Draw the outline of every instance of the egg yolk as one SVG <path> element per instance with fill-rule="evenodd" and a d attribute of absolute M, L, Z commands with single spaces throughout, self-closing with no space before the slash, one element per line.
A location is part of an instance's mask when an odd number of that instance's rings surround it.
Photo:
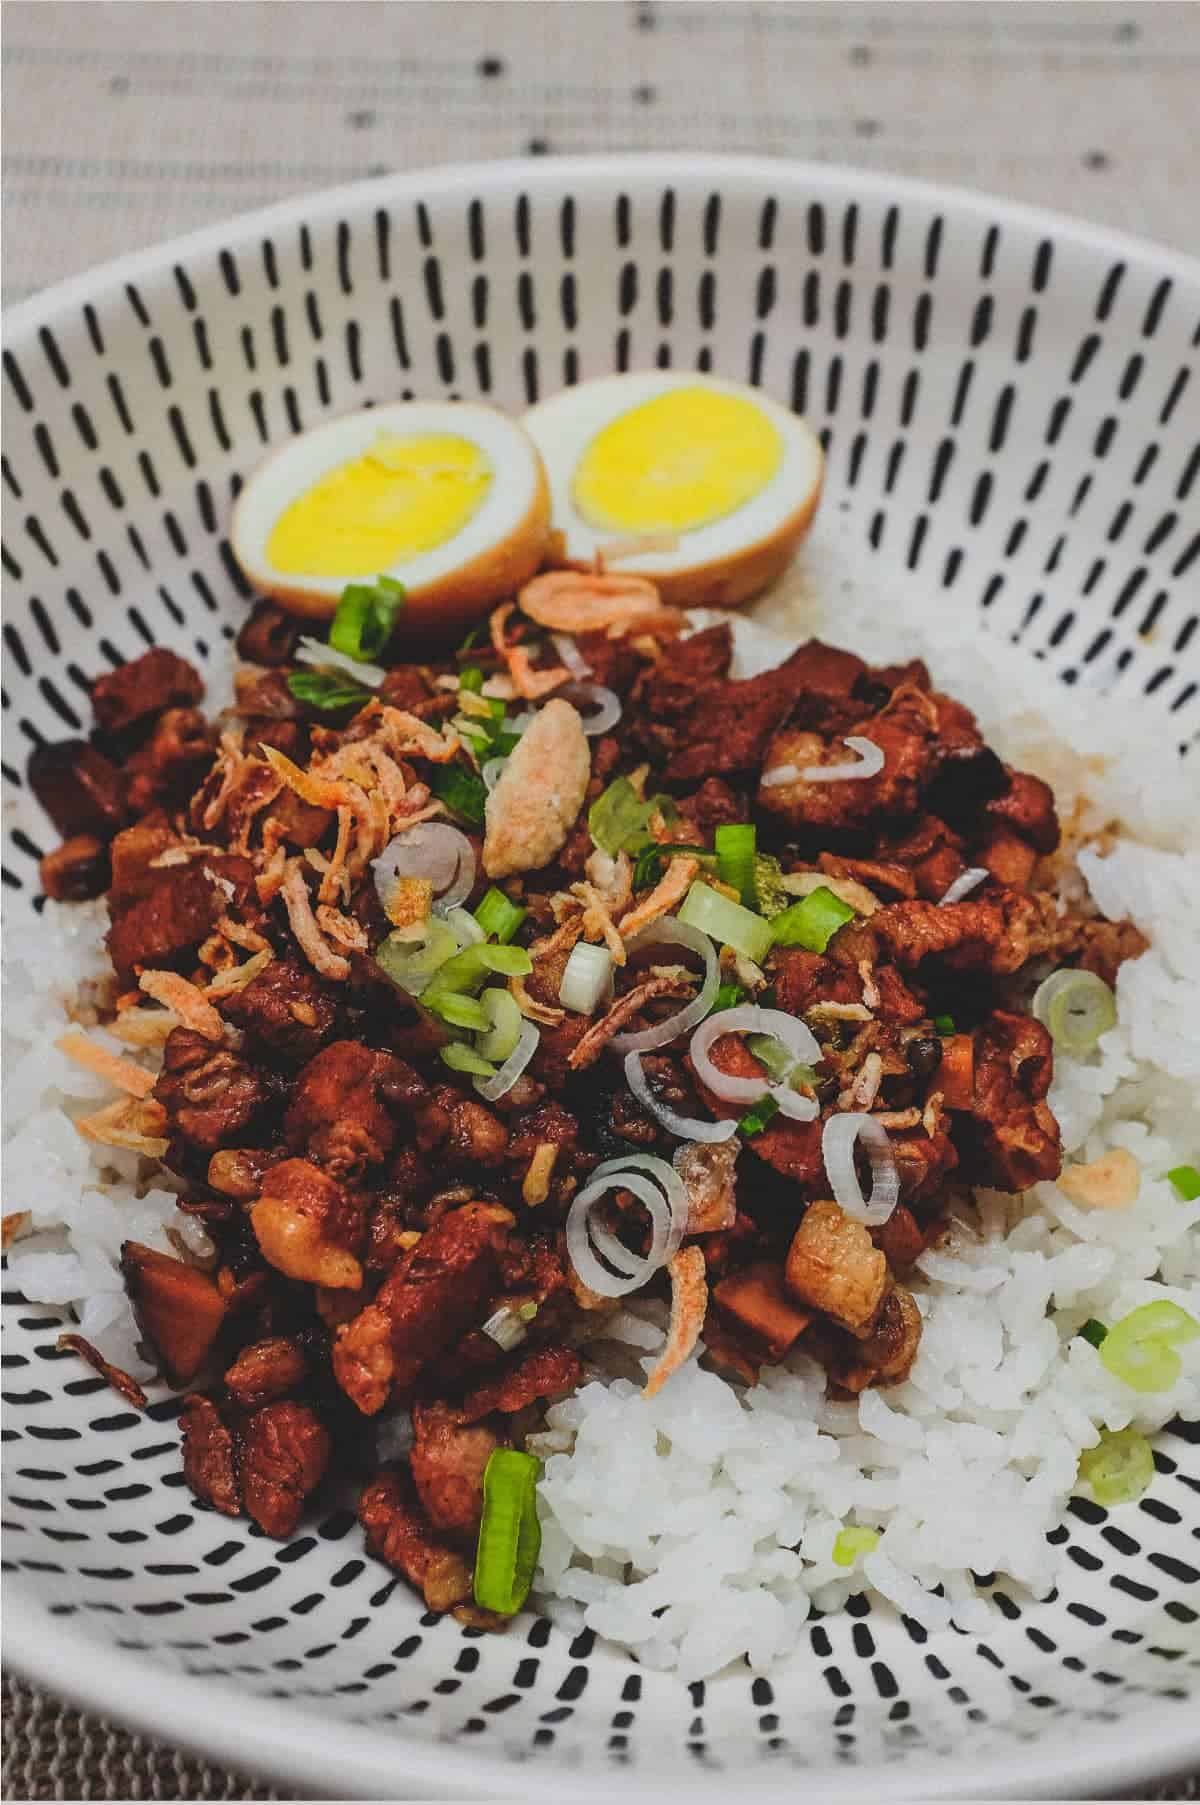
<path fill-rule="evenodd" d="M 373 576 L 443 544 L 459 533 L 483 503 L 493 479 L 492 465 L 477 444 L 452 434 L 423 434 L 405 438 L 383 435 L 365 454 L 330 471 L 283 511 L 271 532 L 266 552 L 276 571 L 331 577 Z"/>
<path fill-rule="evenodd" d="M 783 438 L 769 418 L 751 401 L 699 387 L 679 387 L 637 406 L 610 422 L 593 439 L 576 468 L 572 488 L 574 504 L 590 525 L 627 532 L 685 531 L 704 526 L 734 512 L 767 486 L 779 468 L 784 452 Z"/>

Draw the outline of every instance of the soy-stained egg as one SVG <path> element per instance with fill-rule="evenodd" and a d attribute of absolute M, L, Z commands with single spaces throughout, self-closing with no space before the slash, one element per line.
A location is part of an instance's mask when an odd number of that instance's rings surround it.
<path fill-rule="evenodd" d="M 487 406 L 435 401 L 397 403 L 343 416 L 297 436 L 265 460 L 246 483 L 234 511 L 231 539 L 237 561 L 254 587 L 296 614 L 331 616 L 345 585 L 387 575 L 403 583 L 408 596 L 399 627 L 403 634 L 448 634 L 463 627 L 535 574 L 546 553 L 550 496 L 538 452 L 521 425 Z"/>
<path fill-rule="evenodd" d="M 565 391 L 525 412 L 522 423 L 539 449 L 550 478 L 553 527 L 562 535 L 566 563 L 583 568 L 605 555 L 618 570 L 651 578 L 668 604 L 734 606 L 763 591 L 785 567 L 812 519 L 820 496 L 824 460 L 820 443 L 804 421 L 753 388 L 695 373 L 659 371 L 602 378 Z"/>

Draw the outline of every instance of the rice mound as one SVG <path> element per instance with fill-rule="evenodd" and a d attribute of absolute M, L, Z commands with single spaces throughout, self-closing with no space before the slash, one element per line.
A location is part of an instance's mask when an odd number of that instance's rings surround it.
<path fill-rule="evenodd" d="M 923 1256 L 914 1286 L 925 1327 L 917 1362 L 905 1384 L 846 1403 L 826 1401 L 824 1371 L 803 1355 L 739 1388 L 691 1361 L 653 1400 L 637 1395 L 664 1337 L 665 1310 L 636 1301 L 605 1321 L 580 1392 L 551 1408 L 529 1447 L 544 1456 L 539 1604 L 573 1631 L 586 1626 L 631 1650 L 643 1664 L 698 1680 L 743 1656 L 760 1672 L 784 1658 L 811 1610 L 832 1611 L 865 1585 L 927 1628 L 985 1629 L 992 1615 L 971 1574 L 998 1571 L 1042 1597 L 1056 1584 L 1061 1557 L 1045 1536 L 1060 1520 L 1082 1450 L 1097 1444 L 1101 1428 L 1156 1431 L 1174 1416 L 1200 1417 L 1200 1340 L 1181 1350 L 1184 1371 L 1170 1392 L 1138 1395 L 1112 1376 L 1077 1330 L 1091 1316 L 1110 1323 L 1141 1303 L 1168 1296 L 1200 1316 L 1200 1202 L 1182 1203 L 1164 1173 L 1196 1158 L 1195 1085 L 1200 1076 L 1200 1028 L 1191 1001 L 1200 986 L 1195 784 L 1171 749 L 1148 746 L 1138 711 L 1099 710 L 1015 649 L 979 636 L 978 616 L 946 615 L 942 598 L 878 593 L 878 572 L 833 521 L 758 614 L 790 636 L 816 634 L 880 661 L 924 655 L 940 685 L 968 704 L 999 751 L 1051 780 L 1079 856 L 1063 870 L 1061 891 L 1135 920 L 1153 944 L 1118 977 L 1118 1023 L 1088 1063 L 1059 1060 L 1051 1098 L 1067 1150 L 1089 1159 L 1112 1147 L 1128 1147 L 1142 1166 L 1140 1197 L 1127 1211 L 1080 1210 L 1052 1183 L 1016 1199 L 981 1190 L 946 1242 Z M 205 1231 L 177 1207 L 182 1184 L 138 1155 L 85 1142 L 73 1121 L 113 1098 L 111 1087 L 60 1054 L 53 1043 L 110 977 L 104 904 L 48 904 L 38 917 L 10 910 L 4 940 L 6 1213 L 29 1212 L 28 1232 L 8 1250 L 11 1278 L 29 1300 L 72 1308 L 84 1335 L 135 1377 L 149 1378 L 117 1269 L 122 1240 L 208 1251 Z M 788 647 L 757 622 L 738 620 L 736 649 L 743 674 L 776 662 Z M 834 1538 L 849 1522 L 881 1530 L 879 1544 L 850 1570 L 832 1561 Z M 230 689 L 226 669 L 207 674 L 211 707 Z"/>
<path fill-rule="evenodd" d="M 692 1362 L 651 1400 L 637 1395 L 664 1339 L 665 1310 L 627 1305 L 589 1349 L 588 1383 L 548 1411 L 546 1432 L 528 1444 L 546 1460 L 539 1495 L 543 1527 L 539 1603 L 571 1632 L 587 1627 L 626 1647 L 645 1665 L 700 1680 L 741 1657 L 765 1672 L 793 1650 L 810 1612 L 836 1610 L 866 1587 L 926 1628 L 985 1633 L 996 1616 L 971 1575 L 998 1572 L 1043 1598 L 1060 1580 L 1065 1555 L 1045 1538 L 1061 1520 L 1082 1451 L 1098 1444 L 1101 1429 L 1156 1431 L 1174 1417 L 1200 1418 L 1200 1340 L 1180 1350 L 1183 1371 L 1170 1392 L 1137 1393 L 1110 1374 L 1079 1328 L 1091 1317 L 1110 1324 L 1140 1304 L 1168 1297 L 1200 1317 L 1200 1201 L 1183 1203 L 1164 1174 L 1198 1158 L 1196 1082 L 1200 1077 L 1200 1021 L 1190 1003 L 1200 979 L 1195 781 L 1170 747 L 1149 747 L 1139 710 L 1099 709 L 1014 648 L 979 636 L 977 616 L 947 616 L 940 598 L 879 596 L 877 572 L 835 535 L 818 537 L 790 578 L 758 613 L 794 637 L 812 633 L 880 662 L 925 656 L 939 686 L 969 704 L 998 751 L 1051 781 L 1078 856 L 1062 872 L 1061 892 L 1138 923 L 1152 947 L 1118 974 L 1118 1022 L 1087 1063 L 1059 1058 L 1049 1101 L 1062 1126 L 1064 1150 L 1085 1161 L 1122 1146 L 1141 1164 L 1141 1192 L 1131 1209 L 1081 1210 L 1050 1182 L 1016 1198 L 980 1189 L 943 1244 L 923 1256 L 913 1285 L 925 1330 L 909 1380 L 847 1403 L 826 1401 L 823 1369 L 802 1354 L 742 1388 Z M 754 623 L 738 623 L 738 653 L 745 674 L 779 660 L 780 641 Z M 831 1559 L 837 1533 L 850 1523 L 880 1530 L 879 1544 L 850 1570 Z"/>

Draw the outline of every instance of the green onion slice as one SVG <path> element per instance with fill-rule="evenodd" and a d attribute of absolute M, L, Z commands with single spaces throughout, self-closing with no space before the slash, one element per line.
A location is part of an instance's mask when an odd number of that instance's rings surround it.
<path fill-rule="evenodd" d="M 458 1042 L 453 1042 L 439 1049 L 439 1056 L 450 1069 L 484 1078 L 495 1077 L 496 1067 L 470 1047 Z"/>
<path fill-rule="evenodd" d="M 490 1026 L 490 1018 L 481 1003 L 471 996 L 462 993 L 442 991 L 436 997 L 426 994 L 426 1005 L 442 1019 L 453 1026 L 479 1033 L 486 1033 Z"/>
<path fill-rule="evenodd" d="M 823 953 L 835 933 L 854 916 L 855 911 L 825 886 L 820 886 L 773 918 L 770 925 L 775 944 L 783 946 L 799 946 L 816 953 Z"/>
<path fill-rule="evenodd" d="M 501 943 L 510 942 L 526 916 L 527 910 L 514 904 L 499 888 L 492 886 L 486 893 L 474 912 L 475 918 L 486 935 L 493 936 Z"/>
<path fill-rule="evenodd" d="M 938 1036 L 943 1038 L 951 1036 L 955 1033 L 955 1018 L 949 1014 L 939 1014 L 933 1018 L 933 1025 Z"/>
<path fill-rule="evenodd" d="M 625 848 L 629 840 L 645 832 L 654 807 L 652 803 L 639 796 L 627 778 L 619 777 L 613 781 L 591 805 L 588 816 L 589 831 L 595 844 L 612 857 Z"/>
<path fill-rule="evenodd" d="M 780 1110 L 780 1104 L 773 1095 L 764 1094 L 738 1122 L 737 1127 L 739 1133 L 748 1138 L 755 1136 L 763 1130 Z"/>
<path fill-rule="evenodd" d="M 373 584 L 351 584 L 344 588 L 330 627 L 328 642 L 333 649 L 357 661 L 368 662 L 376 658 L 384 649 L 391 635 L 396 616 L 405 603 L 406 593 L 403 584 L 385 575 L 380 575 Z"/>
<path fill-rule="evenodd" d="M 431 791 L 450 809 L 462 819 L 475 826 L 483 825 L 487 790 L 482 778 L 458 764 L 446 764 L 434 768 L 428 780 Z"/>
<path fill-rule="evenodd" d="M 1077 1333 L 1095 1348 L 1099 1349 L 1109 1333 L 1106 1325 L 1097 1319 L 1091 1318 L 1086 1321 Z"/>
<path fill-rule="evenodd" d="M 753 823 L 738 823 L 717 826 L 714 835 L 714 848 L 717 856 L 718 874 L 722 881 L 737 890 L 742 901 L 747 907 L 756 908 L 757 901 L 755 882 L 756 828 Z"/>
<path fill-rule="evenodd" d="M 1183 1366 L 1175 1347 L 1190 1343 L 1200 1335 L 1200 1322 L 1174 1302 L 1163 1299 L 1136 1308 L 1110 1328 L 1099 1349 L 1100 1358 L 1109 1371 L 1137 1392 L 1168 1391 L 1178 1378 Z"/>
<path fill-rule="evenodd" d="M 716 1013 L 736 1006 L 744 999 L 747 993 L 738 982 L 727 982 L 720 985 L 715 996 L 710 1014 Z"/>
<path fill-rule="evenodd" d="M 418 942 L 402 939 L 396 934 L 391 935 L 380 944 L 375 955 L 376 961 L 386 977 L 412 996 L 420 996 L 440 969 L 457 951 L 459 942 L 449 925 L 439 918 L 433 917 L 426 922 L 425 940 Z"/>
<path fill-rule="evenodd" d="M 457 952 L 439 968 L 435 982 L 426 993 L 424 999 L 428 1006 L 435 1009 L 445 995 L 479 991 L 490 972 L 505 976 L 527 976 L 533 970 L 531 956 L 522 948 L 482 942 L 468 946 Z"/>
<path fill-rule="evenodd" d="M 481 667 L 475 666 L 468 666 L 461 671 L 459 677 L 459 689 L 478 694 L 482 692 L 484 681 L 484 673 Z"/>
<path fill-rule="evenodd" d="M 728 944 L 758 964 L 765 958 L 772 945 L 772 925 L 740 904 L 725 897 L 698 879 L 691 886 L 678 914 L 679 920 L 702 931 L 720 944 Z"/>
<path fill-rule="evenodd" d="M 299 701 L 324 712 L 338 712 L 350 708 L 361 708 L 372 699 L 373 692 L 354 683 L 346 677 L 315 669 L 299 669 L 290 673 L 287 680 L 289 692 Z"/>
<path fill-rule="evenodd" d="M 1136 1430 L 1129 1428 L 1114 1432 L 1103 1431 L 1098 1447 L 1081 1452 L 1078 1470 L 1078 1477 L 1090 1486 L 1096 1502 L 1105 1507 L 1131 1502 L 1142 1496 L 1152 1483 L 1155 1472 L 1152 1449 L 1147 1439 Z"/>
<path fill-rule="evenodd" d="M 658 842 L 651 840 L 637 853 L 632 879 L 632 888 L 638 890 L 654 886 L 662 876 L 665 864 L 676 855 L 698 857 L 711 862 L 714 855 L 702 845 L 676 842 Z"/>
<path fill-rule="evenodd" d="M 832 1552 L 832 1559 L 835 1564 L 846 1568 L 853 1567 L 859 1556 L 871 1553 L 880 1541 L 880 1531 L 866 1527 L 853 1526 L 841 1529 L 835 1540 Z"/>
<path fill-rule="evenodd" d="M 795 1057 L 777 1038 L 768 1034 L 755 1034 L 746 1036 L 745 1046 L 764 1067 L 771 1078 L 777 1082 L 782 1082 L 788 1078 L 797 1064 Z"/>
<path fill-rule="evenodd" d="M 486 1059 L 500 1065 L 515 1051 L 520 1039 L 523 1017 L 515 999 L 506 988 L 490 987 L 482 992 L 475 1006 L 486 1016 L 485 1027 L 476 1044 L 480 1054 Z"/>
<path fill-rule="evenodd" d="M 536 1488 L 542 1465 L 535 1457 L 516 1450 L 501 1448 L 491 1453 L 484 1473 L 482 1518 L 478 1537 L 474 1578 L 474 1599 L 481 1608 L 511 1616 L 521 1609 L 531 1589 L 541 1544 L 541 1531 L 536 1508 Z"/>
<path fill-rule="evenodd" d="M 1082 1058 L 1094 1051 L 1099 1039 L 1116 1024 L 1117 1014 L 1114 993 L 1097 974 L 1083 970 L 1060 969 L 1044 980 L 1035 993 L 1032 1006 L 1035 1015 L 1049 1031 L 1057 1049 L 1066 1055 Z"/>
<path fill-rule="evenodd" d="M 1200 1197 L 1200 1173 L 1194 1165 L 1181 1165 L 1168 1171 L 1166 1176 L 1182 1200 L 1188 1202 L 1194 1201 Z"/>

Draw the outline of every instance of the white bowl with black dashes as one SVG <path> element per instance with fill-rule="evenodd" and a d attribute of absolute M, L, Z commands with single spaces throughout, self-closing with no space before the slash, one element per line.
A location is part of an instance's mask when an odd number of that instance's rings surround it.
<path fill-rule="evenodd" d="M 247 596 L 226 537 L 232 495 L 267 447 L 332 412 L 406 395 L 487 397 L 515 410 L 573 380 L 646 365 L 697 367 L 756 383 L 807 415 L 828 446 L 827 500 L 886 571 L 902 566 L 1071 682 L 1101 677 L 1111 706 L 1143 709 L 1147 735 L 1185 745 L 1200 729 L 1199 267 L 1180 255 L 1000 202 L 828 167 L 681 156 L 497 164 L 403 175 L 278 207 L 126 260 L 23 304 L 6 330 L 4 887 L 9 911 L 34 906 L 38 855 L 54 837 L 22 784 L 28 746 L 87 720 L 86 677 L 160 642 L 204 665 L 244 614 Z M 712 1799 L 744 1785 L 758 1798 L 1093 1794 L 1200 1761 L 1200 1430 L 1164 1434 L 1152 1491 L 1116 1521 L 1079 1499 L 1062 1527 L 1071 1579 L 1043 1604 L 985 1582 L 1001 1627 L 990 1637 L 926 1633 L 865 1600 L 810 1626 L 785 1676 L 769 1682 L 741 1670 L 689 1687 L 529 1615 L 495 1638 L 425 1615 L 413 1594 L 365 1555 L 348 1501 L 331 1498 L 286 1546 L 200 1507 L 183 1485 L 170 1398 L 139 1417 L 55 1347 L 57 1313 L 4 1291 L 6 1654 L 17 1668 L 103 1713 L 318 1794 L 658 1796 L 675 1786 Z"/>

